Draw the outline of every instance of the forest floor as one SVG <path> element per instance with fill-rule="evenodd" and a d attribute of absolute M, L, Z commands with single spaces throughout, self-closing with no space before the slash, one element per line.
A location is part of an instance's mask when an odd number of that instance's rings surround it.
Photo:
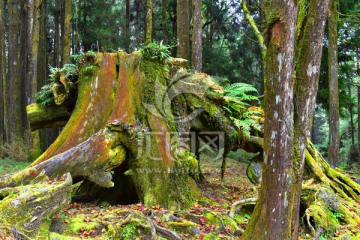
<path fill-rule="evenodd" d="M 225 180 L 221 183 L 221 160 L 215 161 L 206 158 L 202 160 L 202 172 L 206 179 L 203 183 L 199 183 L 200 195 L 199 199 L 194 203 L 192 207 L 183 211 L 169 211 L 159 206 L 145 207 L 140 203 L 129 205 L 122 205 L 110 206 L 105 201 L 96 205 L 87 203 L 73 203 L 52 218 L 54 223 L 51 231 L 72 233 L 68 237 L 75 239 L 79 238 L 94 239 L 114 239 L 109 236 L 109 231 L 115 231 L 118 239 L 151 239 L 146 235 L 133 224 L 123 224 L 123 228 L 117 228 L 110 230 L 109 226 L 114 222 L 118 221 L 132 213 L 136 216 L 140 215 L 151 216 L 151 218 L 156 225 L 167 229 L 176 234 L 182 239 L 237 239 L 243 231 L 250 217 L 250 213 L 244 212 L 242 216 L 237 215 L 233 220 L 228 216 L 228 212 L 232 203 L 239 200 L 255 196 L 257 191 L 248 179 L 245 172 L 247 164 L 230 159 L 227 160 L 227 168 Z M 163 234 L 164 239 L 172 239 Z M 59 235 L 51 235 L 55 237 Z"/>
<path fill-rule="evenodd" d="M 251 184 L 246 175 L 247 163 L 228 159 L 225 179 L 222 183 L 220 179 L 221 169 L 220 171 L 221 161 L 210 160 L 209 158 L 201 158 L 202 171 L 207 181 L 198 184 L 200 191 L 200 197 L 191 208 L 181 211 L 170 211 L 159 206 L 145 207 L 140 203 L 129 205 L 111 205 L 106 202 L 96 203 L 79 203 L 73 202 L 50 219 L 51 225 L 49 239 L 146 239 L 151 239 L 150 226 L 156 226 L 156 230 L 162 229 L 161 239 L 174 239 L 168 236 L 175 233 L 180 239 L 205 239 L 209 240 L 226 239 L 238 239 L 244 230 L 251 214 L 251 208 L 245 208 L 235 214 L 234 218 L 230 218 L 228 214 L 231 205 L 238 200 L 256 197 L 258 188 Z M 0 175 L 26 167 L 26 163 L 13 162 L 9 160 L 0 160 Z M 299 239 L 311 239 L 308 234 L 302 233 Z M 339 231 L 351 231 L 351 229 L 339 229 Z"/>

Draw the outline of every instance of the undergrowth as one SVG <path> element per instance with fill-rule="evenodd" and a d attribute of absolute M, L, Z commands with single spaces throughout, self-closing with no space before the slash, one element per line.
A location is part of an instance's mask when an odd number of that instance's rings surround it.
<path fill-rule="evenodd" d="M 8 158 L 4 158 L 6 159 L 0 159 L 0 175 L 1 175 L 13 172 L 24 169 L 25 168 L 29 165 L 29 162 L 17 161 L 12 160 Z"/>

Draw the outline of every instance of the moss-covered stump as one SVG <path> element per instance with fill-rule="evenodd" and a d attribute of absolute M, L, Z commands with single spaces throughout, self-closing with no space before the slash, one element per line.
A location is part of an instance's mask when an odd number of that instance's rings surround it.
<path fill-rule="evenodd" d="M 28 168 L 9 176 L 5 176 L 0 179 L 0 188 L 13 187 L 22 184 L 27 184 L 39 176 L 59 177 L 65 172 L 70 172 L 75 181 L 85 180 L 83 184 L 94 183 L 98 188 L 98 193 L 109 187 L 111 192 L 121 192 L 127 189 L 121 182 L 123 177 L 127 177 L 135 188 L 137 199 L 147 205 L 160 205 L 175 209 L 182 208 L 190 205 L 197 195 L 197 188 L 194 180 L 198 174 L 191 169 L 197 169 L 197 160 L 191 156 L 188 149 L 177 148 L 173 143 L 179 142 L 175 119 L 171 112 L 167 114 L 155 114 L 151 109 L 170 105 L 170 98 L 167 94 L 169 89 L 166 81 L 171 77 L 162 63 L 145 59 L 140 51 L 130 54 L 119 52 L 108 54 L 85 54 L 78 67 L 79 77 L 77 81 L 77 101 L 71 116 L 62 132 L 53 144 Z M 40 125 L 51 126 L 59 124 L 66 120 L 66 106 L 53 104 L 38 107 L 42 104 L 29 106 L 28 111 L 34 130 Z M 181 60 L 167 60 L 169 65 L 172 61 L 175 66 L 182 67 Z M 59 115 L 51 114 L 54 110 Z M 115 174 L 122 176 L 117 178 Z"/>
<path fill-rule="evenodd" d="M 33 103 L 35 104 L 28 105 L 27 108 L 27 114 L 30 125 L 31 130 L 34 131 L 43 128 L 48 128 L 61 127 L 65 126 L 69 119 L 72 111 L 67 108 L 68 107 L 59 106 L 48 108 L 41 107 L 37 104 Z"/>
<path fill-rule="evenodd" d="M 51 216 L 58 211 L 68 205 L 71 199 L 71 192 L 72 180 L 71 175 L 68 173 L 62 176 L 58 179 L 45 179 L 39 183 L 30 184 L 23 186 L 19 186 L 12 188 L 4 188 L 0 190 L 0 218 L 1 222 L 0 229 L 0 236 L 8 234 L 16 239 L 47 239 L 49 231 Z"/>

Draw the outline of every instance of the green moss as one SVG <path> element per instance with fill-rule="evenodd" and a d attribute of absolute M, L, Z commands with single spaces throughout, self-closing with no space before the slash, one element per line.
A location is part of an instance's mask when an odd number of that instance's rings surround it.
<path fill-rule="evenodd" d="M 217 236 L 217 234 L 211 233 L 204 235 L 203 240 L 220 240 L 220 237 Z"/>
<path fill-rule="evenodd" d="M 68 226 L 67 228 L 70 233 L 75 234 L 76 234 L 82 231 L 83 230 L 87 231 L 95 228 L 95 227 L 100 224 L 97 222 L 86 222 L 84 221 L 84 217 L 74 217 L 76 218 L 71 218 L 68 224 Z"/>
<path fill-rule="evenodd" d="M 211 212 L 207 212 L 206 214 L 205 212 L 205 219 L 207 223 L 212 224 L 218 225 L 220 222 L 216 215 L 217 214 L 215 214 Z"/>
<path fill-rule="evenodd" d="M 338 222 L 331 211 L 321 203 L 318 203 L 318 205 L 312 204 L 307 210 L 313 218 L 316 226 L 316 229 L 320 227 L 321 228 L 326 229 L 326 234 L 330 236 L 331 235 L 336 231 L 336 227 L 338 224 Z"/>
<path fill-rule="evenodd" d="M 49 239 L 52 240 L 77 240 L 82 238 L 79 237 L 74 237 L 66 235 L 60 234 L 54 232 L 50 232 L 49 235 Z"/>
<path fill-rule="evenodd" d="M 192 233 L 191 229 L 193 228 L 197 228 L 198 226 L 198 225 L 194 223 L 189 221 L 184 220 L 180 222 L 170 222 L 166 223 L 166 226 L 178 232 L 185 233 Z"/>

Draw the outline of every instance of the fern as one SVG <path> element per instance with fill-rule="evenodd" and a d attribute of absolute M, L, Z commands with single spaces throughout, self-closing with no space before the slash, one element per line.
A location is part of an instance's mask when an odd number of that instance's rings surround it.
<path fill-rule="evenodd" d="M 249 84 L 243 83 L 233 83 L 235 84 L 226 85 L 224 88 L 224 100 L 225 100 L 223 108 L 225 111 L 225 113 L 234 124 L 237 128 L 241 129 L 246 136 L 250 136 L 251 130 L 260 131 L 261 127 L 256 118 L 257 116 L 261 115 L 261 111 L 251 110 L 247 108 L 251 105 L 247 102 L 252 101 L 259 101 L 258 97 L 252 95 L 258 93 L 257 89 L 253 86 Z"/>
<path fill-rule="evenodd" d="M 42 87 L 40 91 L 36 94 L 36 102 L 42 107 L 46 107 L 54 104 L 54 98 L 52 90 L 53 81 L 49 81 L 51 82 L 47 84 Z"/>
<path fill-rule="evenodd" d="M 227 96 L 235 98 L 239 100 L 240 101 L 249 101 L 254 100 L 258 101 L 258 98 L 255 96 L 247 93 L 258 93 L 257 89 L 253 86 L 249 84 L 245 83 L 235 83 L 233 84 L 227 85 L 224 89 L 225 96 Z"/>

